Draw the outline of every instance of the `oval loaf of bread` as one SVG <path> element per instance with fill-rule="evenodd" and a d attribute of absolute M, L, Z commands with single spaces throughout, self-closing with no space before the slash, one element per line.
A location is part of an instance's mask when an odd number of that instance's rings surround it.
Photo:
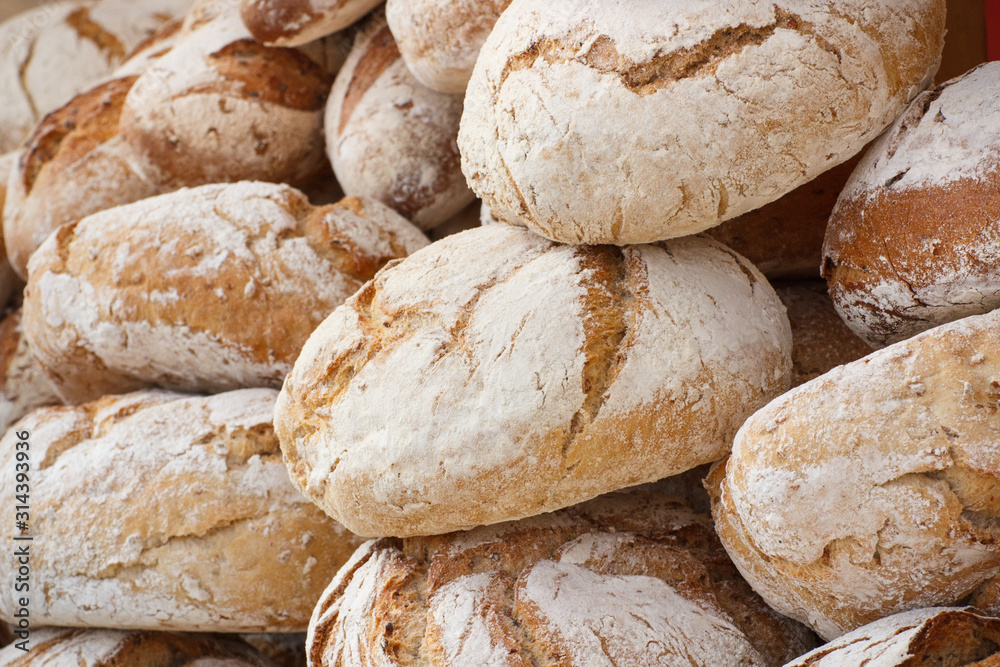
<path fill-rule="evenodd" d="M 369 536 L 434 534 L 523 517 L 564 507 L 612 490 L 655 480 L 723 457 L 743 419 L 789 386 L 791 337 L 782 305 L 763 277 L 743 258 L 707 238 L 686 238 L 659 246 L 579 247 L 555 244 L 524 229 L 495 224 L 452 235 L 384 270 L 318 327 L 306 344 L 284 386 L 276 415 L 276 427 L 295 482 L 315 502 L 356 533 Z"/>
<path fill-rule="evenodd" d="M 881 347 L 946 322 L 1000 307 L 1000 159 L 1000 63 L 988 63 L 920 95 L 865 156 L 842 194 L 826 232 L 823 270 L 839 313 L 853 330 L 872 345 Z"/>
<path fill-rule="evenodd" d="M 459 139 L 465 173 L 473 189 L 501 221 L 521 219 L 533 230 L 549 238 L 566 243 L 642 243 L 696 233 L 772 201 L 854 155 L 885 128 L 931 80 L 939 62 L 944 33 L 945 0 L 832 0 L 820 3 L 809 0 L 550 0 L 514 0 L 498 21 L 481 52 L 468 89 Z"/>
<path fill-rule="evenodd" d="M 353 24 L 378 5 L 380 0 L 239 0 L 242 19 L 254 39 L 264 44 L 280 46 L 300 46 L 342 30 Z"/>
<path fill-rule="evenodd" d="M 884 616 L 914 608 L 958 603 L 1000 573 L 1000 526 L 1000 451 L 997 447 L 1000 393 L 1000 311 L 952 322 L 835 369 L 779 397 L 748 419 L 737 435 L 727 464 L 719 463 L 708 478 L 717 530 L 732 558 L 752 586 L 776 610 L 811 625 L 823 638 L 831 639 Z"/>
<path fill-rule="evenodd" d="M 336 205 L 313 208 L 301 193 L 285 185 L 248 182 L 211 185 L 180 191 L 95 214 L 78 223 L 62 227 L 33 255 L 24 306 L 25 334 L 65 400 L 73 403 L 153 385 L 181 390 L 213 392 L 252 386 L 279 386 L 312 330 L 388 261 L 402 257 L 428 244 L 421 232 L 379 202 L 346 198 Z"/>

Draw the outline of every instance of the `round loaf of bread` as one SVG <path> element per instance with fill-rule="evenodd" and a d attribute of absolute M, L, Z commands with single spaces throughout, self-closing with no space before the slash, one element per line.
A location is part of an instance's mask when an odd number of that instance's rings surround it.
<path fill-rule="evenodd" d="M 857 629 L 788 663 L 785 667 L 843 667 L 847 665 L 863 665 L 869 667 L 916 667 L 920 666 L 963 667 L 989 667 L 997 664 L 1000 659 L 1000 619 L 981 616 L 968 609 L 934 607 L 895 614 Z"/>
<path fill-rule="evenodd" d="M 275 663 L 240 640 L 217 635 L 133 630 L 47 628 L 31 629 L 27 653 L 12 645 L 0 652 L 0 667 L 165 667 L 277 667 Z"/>
<path fill-rule="evenodd" d="M 930 81 L 938 65 L 944 34 L 945 0 L 907 0 L 873 3 L 867 0 L 773 0 L 749 3 L 738 0 L 559 0 L 543 3 L 514 0 L 498 21 L 482 51 L 470 83 L 459 138 L 464 170 L 473 189 L 502 221 L 520 220 L 547 238 L 570 243 L 641 243 L 696 233 L 772 201 L 854 155 L 885 128 Z"/>
<path fill-rule="evenodd" d="M 826 233 L 823 272 L 840 315 L 859 336 L 878 348 L 947 322 L 1000 307 L 1000 205 L 1000 98 L 994 92 L 1000 85 L 1000 63 L 987 63 L 916 98 L 907 110 L 865 156 L 842 193 Z"/>
<path fill-rule="evenodd" d="M 426 88 L 416 81 L 401 58 L 383 15 L 377 13 L 359 31 L 353 49 L 335 81 L 326 110 L 326 136 L 327 150 L 338 180 L 347 194 L 374 198 L 391 207 L 422 229 L 430 229 L 454 216 L 475 199 L 462 174 L 456 138 L 462 111 L 462 96 L 442 94 Z"/>
<path fill-rule="evenodd" d="M 379 4 L 380 0 L 240 0 L 240 12 L 244 23 L 255 40 L 264 44 L 280 46 L 300 46 L 342 30 L 353 24 Z"/>
<path fill-rule="evenodd" d="M 21 309 L 19 308 L 0 320 L 0 432 L 4 431 L 16 421 L 34 409 L 45 406 L 61 404 L 62 401 L 49 380 L 45 371 L 32 352 L 22 331 L 21 322 Z"/>
<path fill-rule="evenodd" d="M 387 0 L 385 9 L 388 23 L 404 60 L 415 78 L 424 86 L 443 93 L 464 94 L 480 51 L 500 15 L 512 0 Z"/>
<path fill-rule="evenodd" d="M 31 622 L 38 625 L 236 632 L 303 632 L 320 592 L 361 541 L 313 507 L 290 483 L 271 422 L 276 390 L 254 388 L 203 398 L 152 390 L 108 398 L 74 408 L 41 408 L 20 421 L 0 441 L 0 459 L 13 471 L 16 452 L 27 452 L 31 480 L 29 534 L 37 537 L 30 542 Z M 18 565 L 13 547 L 2 555 L 0 617 L 11 623 L 18 605 L 14 586 Z M 15 507 L 13 472 L 0 484 L 0 500 Z M 0 536 L 10 546 L 21 533 L 11 520 L 0 525 Z"/>
<path fill-rule="evenodd" d="M 652 665 L 780 665 L 817 644 L 812 632 L 770 610 L 739 576 L 715 536 L 708 516 L 695 514 L 675 498 L 644 490 L 612 494 L 556 513 L 435 538 L 381 539 L 363 545 L 325 591 L 311 618 L 307 649 L 313 667 L 489 665 L 616 665 L 620 667 L 644 667 Z"/>
<path fill-rule="evenodd" d="M 605 492 L 662 478 L 723 457 L 745 417 L 788 387 L 791 339 L 783 306 L 762 276 L 743 258 L 711 240 L 687 237 L 661 246 L 579 247 L 555 244 L 524 229 L 495 224 L 448 237 L 382 271 L 318 327 L 307 342 L 283 388 L 275 422 L 293 478 L 307 496 L 356 533 L 371 536 L 435 534 L 539 514 L 586 500 Z"/>
<path fill-rule="evenodd" d="M 78 223 L 61 227 L 32 257 L 24 307 L 25 332 L 40 362 L 51 374 L 62 397 L 73 403 L 153 385 L 187 391 L 214 392 L 253 386 L 279 387 L 311 331 L 386 263 L 427 245 L 427 239 L 414 227 L 379 202 L 345 198 L 340 204 L 314 208 L 299 191 L 284 185 L 246 182 L 187 189 L 95 214 Z"/>
<path fill-rule="evenodd" d="M 838 368 L 779 397 L 751 417 L 738 432 L 727 464 L 718 464 L 708 478 L 717 530 L 730 555 L 754 589 L 778 611 L 809 624 L 824 638 L 831 639 L 884 616 L 909 609 L 958 603 L 1000 572 L 999 527 L 995 518 L 1000 514 L 1000 456 L 996 443 L 1000 425 L 1000 355 L 996 343 L 1000 325 L 1000 310 L 944 325 Z"/>
<path fill-rule="evenodd" d="M 128 54 L 155 31 L 170 20 L 182 17 L 194 0 L 68 0 L 41 5 L 0 24 L 0 118 L 0 154 L 18 147 L 41 118 L 107 77 Z"/>

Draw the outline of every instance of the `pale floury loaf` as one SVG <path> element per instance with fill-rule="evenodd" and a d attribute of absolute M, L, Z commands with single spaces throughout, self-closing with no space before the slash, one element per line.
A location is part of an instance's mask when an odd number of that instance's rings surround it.
<path fill-rule="evenodd" d="M 450 236 L 381 272 L 313 332 L 286 381 L 276 414 L 276 426 L 294 480 L 313 501 L 357 533 L 370 536 L 434 534 L 528 516 L 586 500 L 604 492 L 662 478 L 723 457 L 738 426 L 750 413 L 789 387 L 791 338 L 784 310 L 770 286 L 748 261 L 711 240 L 690 237 L 658 246 L 576 247 L 552 243 L 524 229 L 495 224 Z"/>
<path fill-rule="evenodd" d="M 300 46 L 347 28 L 379 4 L 380 0 L 238 0 L 243 22 L 256 40 L 265 44 L 281 46 Z"/>
<path fill-rule="evenodd" d="M 996 515 L 1000 512 L 1000 450 L 996 447 L 1000 423 L 1000 353 L 997 346 L 1000 311 L 952 322 L 835 369 L 779 397 L 748 419 L 737 435 L 728 462 L 717 466 L 708 478 L 717 530 L 732 558 L 751 585 L 776 610 L 811 625 L 824 638 L 831 639 L 884 616 L 914 608 L 954 604 L 964 599 L 992 614 L 1000 612 L 992 580 L 1000 570 Z"/>
<path fill-rule="evenodd" d="M 77 402 L 153 385 L 181 390 L 212 392 L 255 386 L 280 386 L 310 332 L 384 264 L 425 246 L 428 240 L 413 226 L 379 202 L 346 198 L 336 205 L 313 207 L 299 191 L 284 185 L 247 182 L 186 189 L 102 212 L 61 228 L 31 257 L 29 281 L 25 291 L 24 329 L 33 349 L 66 401 Z"/>
<path fill-rule="evenodd" d="M 546 237 L 569 243 L 641 243 L 696 233 L 768 203 L 854 155 L 901 113 L 907 102 L 929 84 L 938 64 L 944 36 L 945 0 L 837 0 L 821 3 L 810 0 L 558 0 L 542 3 L 514 0 L 498 21 L 482 51 L 468 89 L 459 142 L 468 183 L 501 221 L 513 222 L 518 218 Z"/>
<path fill-rule="evenodd" d="M 336 79 L 326 107 L 325 126 L 327 152 L 338 180 L 347 194 L 374 198 L 386 204 L 423 229 L 430 229 L 450 219 L 476 199 L 462 174 L 457 143 L 458 127 L 462 112 L 462 96 L 439 93 L 425 87 L 415 79 L 402 59 L 383 15 L 375 14 L 363 25 L 348 58 Z"/>
<path fill-rule="evenodd" d="M 361 541 L 314 507 L 291 485 L 272 426 L 275 389 L 250 389 L 200 398 L 160 391 L 137 392 L 71 408 L 40 408 L 17 423 L 0 441 L 0 460 L 12 471 L 19 442 L 27 442 L 31 468 L 31 559 L 31 620 L 38 625 L 238 632 L 299 632 L 305 629 L 312 610 L 326 584 Z M 10 623 L 18 606 L 13 580 L 18 569 L 13 549 L 2 555 L 0 617 Z M 12 508 L 15 502 L 13 475 L 5 475 L 0 491 L 0 498 Z M 0 536 L 10 545 L 19 531 L 11 520 L 0 527 Z"/>
<path fill-rule="evenodd" d="M 842 193 L 826 233 L 823 270 L 839 313 L 853 330 L 872 345 L 881 347 L 946 322 L 1000 307 L 1000 203 L 1000 63 L 988 63 L 920 95 L 865 156 Z"/>
<path fill-rule="evenodd" d="M 609 495 L 555 513 L 439 537 L 377 540 L 363 545 L 327 588 L 311 619 L 307 650 L 313 667 L 489 665 L 520 667 L 535 665 L 646 667 L 685 665 L 781 665 L 815 645 L 817 639 L 806 628 L 772 612 L 739 576 L 714 534 L 709 516 L 695 514 L 680 501 L 661 494 L 654 487 Z"/>

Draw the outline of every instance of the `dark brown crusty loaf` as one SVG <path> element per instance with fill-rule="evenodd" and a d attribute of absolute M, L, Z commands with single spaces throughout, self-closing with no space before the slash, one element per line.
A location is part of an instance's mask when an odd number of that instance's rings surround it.
<path fill-rule="evenodd" d="M 60 227 L 32 257 L 24 307 L 24 330 L 40 362 L 50 373 L 62 397 L 74 403 L 151 385 L 187 391 L 214 392 L 253 386 L 279 387 L 311 331 L 385 264 L 427 245 L 427 239 L 412 225 L 379 202 L 347 198 L 335 205 L 314 208 L 297 189 L 254 181 L 186 189 L 98 213 L 77 223 Z"/>
<path fill-rule="evenodd" d="M 988 63 L 920 95 L 865 156 L 842 193 L 826 233 L 823 271 L 839 313 L 855 332 L 874 346 L 884 346 L 955 319 L 986 312 L 1000 306 L 1000 205 L 1000 99 L 994 93 L 1000 85 L 1000 63 Z"/>
<path fill-rule="evenodd" d="M 817 644 L 814 636 L 803 627 L 776 614 L 742 581 L 714 534 L 709 516 L 694 514 L 682 502 L 647 488 L 608 495 L 552 514 L 433 538 L 382 539 L 364 544 L 329 585 L 311 618 L 307 648 L 312 667 L 491 665 L 511 666 L 612 664 L 621 667 L 648 667 L 652 665 L 781 665 Z"/>

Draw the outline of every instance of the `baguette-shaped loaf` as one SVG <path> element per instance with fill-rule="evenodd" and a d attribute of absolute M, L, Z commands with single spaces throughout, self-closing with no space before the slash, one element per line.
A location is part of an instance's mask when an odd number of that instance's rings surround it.
<path fill-rule="evenodd" d="M 1000 451 L 997 447 L 1000 392 L 1000 311 L 952 322 L 835 369 L 779 397 L 748 419 L 737 435 L 727 463 L 717 465 L 708 479 L 717 529 L 731 557 L 757 592 L 776 610 L 811 625 L 823 638 L 831 639 L 884 616 L 915 608 L 958 603 L 1000 572 L 999 528 L 996 519 L 1000 512 Z"/>
<path fill-rule="evenodd" d="M 382 14 L 376 14 L 369 19 L 358 33 L 353 49 L 337 77 L 327 105 L 325 129 L 328 153 L 338 180 L 347 194 L 374 198 L 386 204 L 423 229 L 430 229 L 450 219 L 475 199 L 462 174 L 456 140 L 463 102 L 462 96 L 439 93 L 423 86 L 413 76 L 402 59 Z"/>
<path fill-rule="evenodd" d="M 279 46 L 300 46 L 349 27 L 378 5 L 381 0 L 239 0 L 242 19 L 254 39 L 264 44 Z"/>
<path fill-rule="evenodd" d="M 826 233 L 823 271 L 838 311 L 854 332 L 879 348 L 946 322 L 1000 307 L 1000 205 L 1000 95 L 1000 63 L 988 63 L 920 95 L 863 158 L 842 194 Z"/>
<path fill-rule="evenodd" d="M 211 392 L 254 386 L 279 386 L 312 330 L 383 265 L 428 244 L 418 229 L 378 202 L 346 198 L 336 205 L 314 208 L 299 191 L 284 185 L 246 182 L 186 189 L 99 213 L 56 231 L 32 258 L 24 308 L 25 332 L 41 363 L 49 370 L 65 400 L 73 403 L 153 385 L 181 390 Z"/>
<path fill-rule="evenodd" d="M 380 273 L 314 331 L 284 384 L 275 424 L 294 479 L 307 496 L 355 532 L 369 536 L 434 534 L 524 517 L 564 507 L 616 489 L 659 479 L 723 457 L 745 417 L 788 387 L 791 339 L 783 307 L 767 282 L 745 259 L 709 239 L 689 238 L 658 246 L 576 247 L 552 243 L 526 230 L 495 224 L 450 236 Z"/>
<path fill-rule="evenodd" d="M 469 86 L 459 139 L 464 170 L 474 191 L 501 221 L 523 220 L 534 232 L 567 243 L 643 243 L 695 233 L 769 203 L 857 153 L 901 113 L 909 101 L 929 84 L 938 65 L 944 36 L 945 0 L 835 0 L 819 3 L 808 0 L 552 0 L 514 0 L 498 21 L 480 55 Z"/>
<path fill-rule="evenodd" d="M 230 632 L 302 632 L 324 586 L 361 542 L 313 506 L 291 485 L 271 423 L 276 390 L 254 388 L 203 398 L 158 391 L 136 392 L 70 408 L 41 408 L 20 421 L 0 441 L 0 460 L 13 472 L 16 452 L 27 452 L 31 478 L 29 534 L 37 536 L 30 544 L 31 620 L 37 625 Z M 13 580 L 19 568 L 12 548 L 2 555 L 0 617 L 11 623 L 18 604 Z M 16 502 L 13 473 L 0 483 L 0 499 L 12 508 Z M 19 532 L 11 520 L 0 527 L 0 535 L 8 545 Z"/>

